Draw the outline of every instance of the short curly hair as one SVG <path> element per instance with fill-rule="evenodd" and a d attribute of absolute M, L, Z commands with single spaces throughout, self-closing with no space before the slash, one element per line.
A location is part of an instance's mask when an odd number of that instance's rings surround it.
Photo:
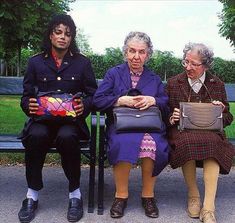
<path fill-rule="evenodd" d="M 187 53 L 192 50 L 196 51 L 201 58 L 202 63 L 205 67 L 210 68 L 212 67 L 214 58 L 213 59 L 214 54 L 211 48 L 202 43 L 194 43 L 188 42 L 190 43 L 186 44 L 183 50 L 184 56 L 183 54 L 183 59 L 185 59 Z"/>
<path fill-rule="evenodd" d="M 145 43 L 146 43 L 147 47 L 148 47 L 147 51 L 148 57 L 147 55 L 147 60 L 152 56 L 153 52 L 153 47 L 152 42 L 149 36 L 145 33 L 143 32 L 133 31 L 129 33 L 126 37 L 124 41 L 124 46 L 122 47 L 122 51 L 124 58 L 126 57 L 127 49 L 128 49 L 128 45 L 129 41 L 133 40 L 134 39 L 142 41 Z"/>

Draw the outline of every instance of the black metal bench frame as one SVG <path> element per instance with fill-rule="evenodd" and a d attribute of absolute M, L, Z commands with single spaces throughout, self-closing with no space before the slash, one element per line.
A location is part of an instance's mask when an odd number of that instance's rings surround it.
<path fill-rule="evenodd" d="M 99 130 L 99 135 L 100 133 L 99 140 L 99 146 L 98 165 L 98 207 L 97 211 L 99 215 L 102 215 L 103 214 L 104 206 L 103 202 L 104 192 L 104 163 L 107 158 L 106 151 L 105 129 L 105 113 L 103 112 L 101 112 L 99 118 L 100 125 Z M 235 84 L 225 84 L 228 100 L 230 102 L 235 102 Z M 234 138 L 229 138 L 229 140 L 234 146 L 235 144 L 235 136 L 232 137 Z"/>

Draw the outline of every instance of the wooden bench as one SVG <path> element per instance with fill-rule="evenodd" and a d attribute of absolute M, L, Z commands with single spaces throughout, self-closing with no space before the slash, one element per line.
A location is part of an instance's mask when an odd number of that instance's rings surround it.
<path fill-rule="evenodd" d="M 98 165 L 98 210 L 97 210 L 99 215 L 102 215 L 103 213 L 104 206 L 103 206 L 104 186 L 104 163 L 107 158 L 106 154 L 106 150 L 105 131 L 105 113 L 103 112 L 100 113 L 99 121 L 100 125 L 99 130 L 100 137 L 99 138 L 99 146 Z M 235 84 L 225 84 L 227 96 L 229 102 L 235 102 Z M 235 144 L 235 135 L 231 138 L 229 138 L 229 140 L 234 146 Z"/>
<path fill-rule="evenodd" d="M 91 136 L 90 140 L 81 140 L 78 145 L 81 149 L 81 154 L 89 159 L 89 165 L 90 169 L 89 176 L 89 180 L 88 203 L 88 213 L 94 213 L 94 200 L 95 174 L 96 152 L 96 141 L 97 123 L 97 119 L 96 112 L 92 112 L 90 119 L 91 127 L 90 125 L 91 132 Z M 22 95 L 22 78 L 12 77 L 0 77 L 0 95 Z M 25 152 L 24 147 L 19 139 L 17 139 L 17 135 L 12 135 L 0 134 L 0 152 L 11 153 Z M 55 148 L 51 148 L 49 151 L 51 154 L 57 152 Z"/>

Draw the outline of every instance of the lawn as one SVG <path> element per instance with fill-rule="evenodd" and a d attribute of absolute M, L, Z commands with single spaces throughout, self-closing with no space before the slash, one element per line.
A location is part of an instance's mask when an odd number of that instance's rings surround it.
<path fill-rule="evenodd" d="M 0 133 L 3 134 L 16 134 L 20 132 L 24 124 L 24 122 L 26 118 L 25 114 L 23 113 L 20 107 L 20 97 L 18 96 L 0 96 L 0 124 L 1 122 L 0 129 Z M 235 119 L 232 124 L 225 129 L 227 136 L 230 137 L 235 136 Z M 230 109 L 235 118 L 235 103 L 230 103 Z M 87 122 L 91 121 L 88 117 Z"/>
<path fill-rule="evenodd" d="M 19 133 L 23 126 L 26 118 L 25 114 L 22 111 L 20 107 L 20 97 L 18 96 L 0 96 L 0 122 L 1 124 L 0 129 L 0 133 L 3 134 L 7 133 L 6 134 L 10 133 L 15 134 Z"/>
<path fill-rule="evenodd" d="M 25 119 L 26 121 L 26 116 L 22 111 L 20 107 L 20 96 L 2 96 L 1 94 L 0 99 L 0 134 L 19 134 L 24 125 Z M 0 156 L 0 164 L 4 164 L 11 163 L 13 164 L 18 163 L 22 163 L 24 160 L 24 154 L 14 153 L 1 153 Z M 58 154 L 48 154 L 46 159 L 46 163 L 52 164 L 56 163 L 56 164 L 60 163 L 60 158 Z M 89 163 L 86 161 L 88 161 L 84 156 L 82 159 L 83 163 Z M 88 124 L 90 121 L 89 117 L 88 116 L 87 120 Z"/>
<path fill-rule="evenodd" d="M 235 138 L 235 103 L 230 103 L 230 110 L 233 115 L 234 119 L 231 125 L 225 128 L 226 134 L 228 138 L 233 138 L 231 137 Z"/>
<path fill-rule="evenodd" d="M 18 96 L 0 96 L 0 133 L 3 134 L 19 134 L 24 124 L 24 122 L 26 118 L 25 114 L 23 113 L 20 107 L 20 97 Z M 23 158 L 22 154 L 9 154 L 5 155 L 1 154 L 0 161 L 0 163 L 3 163 L 8 162 L 12 160 L 14 162 L 22 162 Z M 228 138 L 231 137 L 235 137 L 235 119 L 232 124 L 225 129 Z M 58 155 L 59 154 L 50 154 L 48 157 L 47 161 L 50 163 L 59 162 Z M 235 118 L 235 103 L 231 103 L 230 106 L 231 111 Z M 87 122 L 90 122 L 90 119 L 88 117 Z"/>

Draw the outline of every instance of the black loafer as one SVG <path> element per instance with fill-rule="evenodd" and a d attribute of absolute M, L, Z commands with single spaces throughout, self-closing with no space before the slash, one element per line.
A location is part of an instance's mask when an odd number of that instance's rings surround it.
<path fill-rule="evenodd" d="M 127 204 L 127 202 L 128 198 L 115 198 L 111 208 L 110 211 L 110 216 L 113 218 L 119 218 L 123 217 L 125 208 L 126 208 Z"/>
<path fill-rule="evenodd" d="M 71 198 L 70 200 L 69 198 L 69 205 L 68 209 L 67 218 L 69 222 L 76 222 L 80 220 L 82 218 L 83 214 L 83 204 L 82 199 L 75 198 Z"/>
<path fill-rule="evenodd" d="M 30 198 L 26 198 L 22 203 L 22 206 L 18 214 L 19 219 L 21 223 L 28 223 L 32 221 L 35 216 L 35 212 L 38 206 L 38 201 L 34 201 L 34 200 Z"/>
<path fill-rule="evenodd" d="M 156 202 L 154 198 L 142 198 L 142 205 L 145 210 L 145 215 L 152 218 L 157 218 L 159 215 L 159 211 L 157 207 Z"/>

